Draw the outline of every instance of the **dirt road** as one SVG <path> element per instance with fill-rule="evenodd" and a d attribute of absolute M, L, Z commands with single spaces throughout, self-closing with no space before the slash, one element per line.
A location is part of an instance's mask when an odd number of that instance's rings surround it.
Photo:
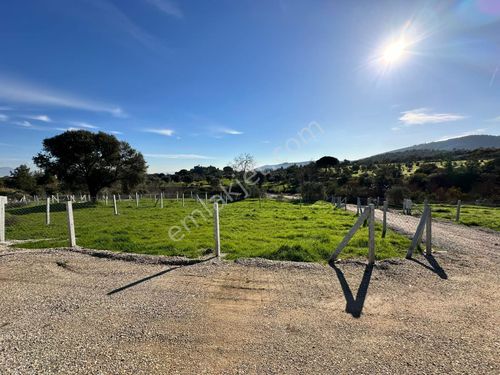
<path fill-rule="evenodd" d="M 210 261 L 190 266 L 160 266 L 98 258 L 62 250 L 17 251 L 0 249 L 0 373 L 5 374 L 93 373 L 156 374 L 229 374 L 240 373 L 281 374 L 356 373 L 360 374 L 425 373 L 500 374 L 500 349 L 499 234 L 441 224 L 434 226 L 435 238 L 439 245 L 447 236 L 454 238 L 453 245 L 448 241 L 436 258 L 379 262 L 373 269 L 360 262 L 342 262 L 334 269 L 324 265 L 274 263 L 258 260 L 235 263 Z"/>

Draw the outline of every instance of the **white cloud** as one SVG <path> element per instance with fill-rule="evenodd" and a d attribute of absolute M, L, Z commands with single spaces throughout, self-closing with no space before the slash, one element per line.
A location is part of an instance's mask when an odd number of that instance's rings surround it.
<path fill-rule="evenodd" d="M 171 136 L 174 134 L 174 130 L 170 129 L 146 129 L 145 132 L 153 133 L 166 136 Z"/>
<path fill-rule="evenodd" d="M 439 123 L 455 121 L 461 120 L 467 117 L 462 115 L 453 113 L 430 113 L 428 109 L 424 108 L 421 108 L 412 110 L 401 112 L 402 116 L 398 119 L 407 126 L 418 125 L 430 123 Z"/>
<path fill-rule="evenodd" d="M 0 113 L 0 121 L 7 121 L 9 117 L 6 115 Z"/>
<path fill-rule="evenodd" d="M 33 127 L 33 123 L 32 125 L 31 122 L 24 120 L 25 121 L 21 121 L 15 122 L 15 124 L 23 127 Z"/>
<path fill-rule="evenodd" d="M 98 129 L 98 127 L 94 125 L 84 122 L 73 121 L 69 123 L 75 127 L 79 128 L 92 129 Z"/>
<path fill-rule="evenodd" d="M 498 116 L 489 120 L 487 121 L 494 122 L 500 122 L 500 116 Z"/>
<path fill-rule="evenodd" d="M 196 159 L 216 159 L 213 157 L 196 154 L 144 154 L 144 156 L 154 158 L 176 159 L 185 159 L 189 160 Z"/>
<path fill-rule="evenodd" d="M 58 92 L 29 83 L 17 81 L 0 76 L 0 99 L 12 102 L 24 103 L 70 108 L 95 112 L 103 112 L 108 113 L 116 117 L 125 117 L 126 115 L 123 110 L 119 107 L 93 101 L 78 97 L 68 93 Z"/>
<path fill-rule="evenodd" d="M 44 115 L 38 115 L 34 116 L 24 116 L 27 118 L 33 120 L 35 120 L 48 123 L 53 121 L 48 117 L 50 116 Z"/>
<path fill-rule="evenodd" d="M 435 141 L 443 141 L 455 138 L 463 137 L 473 135 L 480 135 L 486 133 L 486 131 L 489 129 L 484 128 L 481 128 L 461 133 L 453 135 L 446 136 L 442 137 Z"/>
<path fill-rule="evenodd" d="M 183 14 L 179 7 L 172 1 L 168 0 L 147 0 L 147 2 L 154 6 L 162 12 L 170 16 L 172 16 L 178 18 L 183 18 Z"/>
<path fill-rule="evenodd" d="M 240 135 L 244 133 L 242 132 L 237 130 L 225 128 L 221 129 L 221 130 L 224 134 L 235 135 Z"/>
<path fill-rule="evenodd" d="M 120 131 L 109 131 L 109 133 L 116 135 L 121 135 L 124 133 Z"/>

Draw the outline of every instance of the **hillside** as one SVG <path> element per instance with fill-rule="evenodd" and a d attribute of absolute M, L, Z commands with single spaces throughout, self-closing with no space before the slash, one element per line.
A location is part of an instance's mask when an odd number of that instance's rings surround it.
<path fill-rule="evenodd" d="M 313 162 L 314 161 L 304 161 L 300 162 L 287 162 L 279 164 L 271 165 L 264 165 L 257 168 L 255 170 L 263 172 L 267 171 L 271 171 L 276 170 L 282 168 L 286 169 L 287 168 L 295 165 L 298 166 L 303 166 Z"/>
<path fill-rule="evenodd" d="M 443 159 L 488 159 L 498 157 L 500 153 L 500 136 L 484 135 L 473 135 L 441 141 L 420 144 L 391 151 L 358 160 L 359 163 L 382 162 L 402 162 L 424 160 Z"/>
<path fill-rule="evenodd" d="M 441 141 L 420 144 L 395 150 L 389 152 L 398 152 L 414 150 L 438 150 L 442 151 L 463 150 L 472 150 L 482 148 L 500 148 L 500 136 L 486 135 L 471 135 L 462 137 L 454 138 Z"/>

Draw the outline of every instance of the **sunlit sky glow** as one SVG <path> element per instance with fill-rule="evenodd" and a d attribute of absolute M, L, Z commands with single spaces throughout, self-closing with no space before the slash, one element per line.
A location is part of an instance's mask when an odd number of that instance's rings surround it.
<path fill-rule="evenodd" d="M 72 129 L 110 132 L 143 152 L 152 172 L 169 172 L 199 164 L 224 166 L 237 154 L 247 151 L 256 157 L 258 164 L 313 160 L 325 155 L 353 159 L 409 145 L 471 134 L 500 134 L 500 2 L 495 0 L 437 1 L 305 1 L 295 0 L 257 1 L 133 0 L 15 1 L 0 1 L 0 166 L 14 167 L 22 163 L 31 164 L 31 157 L 40 150 L 42 139 Z M 301 137 L 301 131 L 315 121 L 322 130 L 314 139 Z"/>

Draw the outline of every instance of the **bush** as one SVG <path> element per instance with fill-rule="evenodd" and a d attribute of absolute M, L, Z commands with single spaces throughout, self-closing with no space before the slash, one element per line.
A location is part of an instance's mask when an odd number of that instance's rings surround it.
<path fill-rule="evenodd" d="M 410 193 L 409 189 L 403 186 L 395 185 L 397 186 L 392 186 L 387 192 L 387 197 L 389 201 L 390 204 L 395 205 L 402 205 L 404 199 L 409 197 Z"/>
<path fill-rule="evenodd" d="M 306 202 L 314 202 L 320 200 L 325 200 L 326 198 L 325 188 L 323 184 L 314 182 L 307 182 L 302 185 L 301 191 L 303 200 Z"/>

